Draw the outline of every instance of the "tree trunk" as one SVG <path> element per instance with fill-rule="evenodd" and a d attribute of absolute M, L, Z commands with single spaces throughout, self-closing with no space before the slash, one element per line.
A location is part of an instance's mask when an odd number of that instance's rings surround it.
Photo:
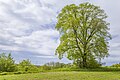
<path fill-rule="evenodd" d="M 83 63 L 83 68 L 87 68 L 87 63 L 86 58 L 86 54 L 84 54 L 83 58 L 83 62 L 82 65 Z"/>

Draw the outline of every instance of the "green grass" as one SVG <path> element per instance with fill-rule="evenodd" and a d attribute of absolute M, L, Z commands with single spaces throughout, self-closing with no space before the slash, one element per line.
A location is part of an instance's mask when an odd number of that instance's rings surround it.
<path fill-rule="evenodd" d="M 2 75 L 0 76 L 0 80 L 120 80 L 120 72 L 77 72 L 71 71 L 73 72 L 44 72 L 38 73 L 24 74 L 10 75 Z"/>

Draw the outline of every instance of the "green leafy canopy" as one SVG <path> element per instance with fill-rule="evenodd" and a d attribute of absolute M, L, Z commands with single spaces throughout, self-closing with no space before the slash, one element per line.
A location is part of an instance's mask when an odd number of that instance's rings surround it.
<path fill-rule="evenodd" d="M 60 32 L 61 36 L 60 37 L 60 43 L 56 50 L 56 55 L 58 55 L 60 59 L 63 58 L 64 55 L 66 55 L 68 59 L 73 60 L 76 62 L 79 61 L 83 63 L 84 66 L 84 62 L 89 62 L 90 60 L 94 60 L 103 58 L 108 56 L 108 40 L 111 39 L 111 36 L 109 32 L 108 33 L 109 27 L 108 29 L 109 23 L 107 23 L 105 19 L 108 17 L 104 11 L 105 10 L 100 9 L 100 7 L 94 5 L 89 3 L 83 3 L 79 5 L 78 6 L 74 4 L 68 5 L 63 8 L 57 17 L 58 21 L 56 25 L 56 29 Z"/>

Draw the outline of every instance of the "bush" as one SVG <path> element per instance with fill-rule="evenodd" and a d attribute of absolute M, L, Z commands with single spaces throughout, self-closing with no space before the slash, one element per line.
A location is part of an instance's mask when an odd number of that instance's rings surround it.
<path fill-rule="evenodd" d="M 21 71 L 17 71 L 19 72 L 14 72 L 14 74 L 23 74 L 23 72 Z"/>
<path fill-rule="evenodd" d="M 0 75 L 7 75 L 9 73 L 5 72 L 1 72 L 3 73 L 0 73 Z"/>
<path fill-rule="evenodd" d="M 114 67 L 119 68 L 120 67 L 120 63 L 118 64 L 114 64 L 110 67 Z"/>
<path fill-rule="evenodd" d="M 49 66 L 44 65 L 43 67 L 42 65 L 42 70 L 51 70 L 51 67 Z"/>
<path fill-rule="evenodd" d="M 11 56 L 10 52 L 7 56 L 5 55 L 7 54 L 3 53 L 1 54 L 0 55 L 0 71 L 5 72 L 11 72 L 16 71 L 16 67 L 15 62 Z"/>

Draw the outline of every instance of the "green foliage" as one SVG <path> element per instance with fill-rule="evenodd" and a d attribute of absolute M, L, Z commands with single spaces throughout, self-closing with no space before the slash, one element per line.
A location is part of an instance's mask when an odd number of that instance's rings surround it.
<path fill-rule="evenodd" d="M 16 71 L 18 72 L 14 72 L 14 74 L 23 74 L 23 72 L 21 71 Z"/>
<path fill-rule="evenodd" d="M 45 65 L 41 66 L 41 68 L 44 72 L 44 69 L 46 71 L 47 70 L 51 70 L 52 69 L 51 66 L 50 66 Z"/>
<path fill-rule="evenodd" d="M 28 72 L 32 72 L 32 73 L 36 72 L 40 72 L 39 68 L 37 66 L 33 65 L 31 65 L 30 67 L 29 65 L 29 69 Z"/>
<path fill-rule="evenodd" d="M 0 56 L 0 71 L 5 72 L 11 72 L 16 71 L 16 67 L 15 62 L 11 56 L 10 52 L 7 57 L 5 53 L 1 53 Z"/>
<path fill-rule="evenodd" d="M 106 57 L 109 55 L 108 52 L 108 40 L 111 39 L 111 36 L 108 31 L 109 29 L 108 27 L 109 23 L 107 23 L 105 19 L 107 18 L 106 13 L 105 15 L 104 10 L 100 9 L 100 7 L 92 5 L 93 4 L 88 3 L 84 3 L 77 6 L 74 4 L 68 5 L 63 8 L 59 14 L 57 18 L 58 18 L 58 21 L 56 25 L 56 29 L 60 32 L 61 36 L 60 39 L 60 43 L 56 50 L 56 52 L 55 54 L 59 56 L 60 59 L 63 58 L 64 55 L 68 57 L 67 58 L 74 61 L 77 65 L 77 66 L 82 67 L 88 68 L 92 66 L 93 67 L 98 65 L 99 67 L 97 60 L 102 60 L 100 59 Z M 92 62 L 94 63 L 91 63 Z"/>
<path fill-rule="evenodd" d="M 110 67 L 113 67 L 120 68 L 120 63 L 118 64 L 114 64 Z"/>
<path fill-rule="evenodd" d="M 48 62 L 50 63 L 46 63 L 45 66 L 48 66 L 54 69 L 55 68 L 60 68 L 67 67 L 71 66 L 70 62 L 69 64 L 66 64 L 58 62 Z"/>
<path fill-rule="evenodd" d="M 41 65 L 41 70 L 51 70 L 58 69 L 61 68 L 59 69 L 66 68 L 70 68 L 74 66 L 70 63 L 66 64 L 58 62 L 50 62 L 48 63 L 47 63 L 42 66 Z"/>
<path fill-rule="evenodd" d="M 22 60 L 18 65 L 19 72 L 20 71 L 33 72 L 37 72 L 38 70 L 38 68 L 34 65 L 31 63 L 29 59 L 25 60 Z"/>
<path fill-rule="evenodd" d="M 3 73 L 0 73 L 0 75 L 7 75 L 9 73 L 5 72 L 1 72 Z"/>
<path fill-rule="evenodd" d="M 18 64 L 22 67 L 28 66 L 32 65 L 29 59 L 25 60 L 23 60 Z"/>

